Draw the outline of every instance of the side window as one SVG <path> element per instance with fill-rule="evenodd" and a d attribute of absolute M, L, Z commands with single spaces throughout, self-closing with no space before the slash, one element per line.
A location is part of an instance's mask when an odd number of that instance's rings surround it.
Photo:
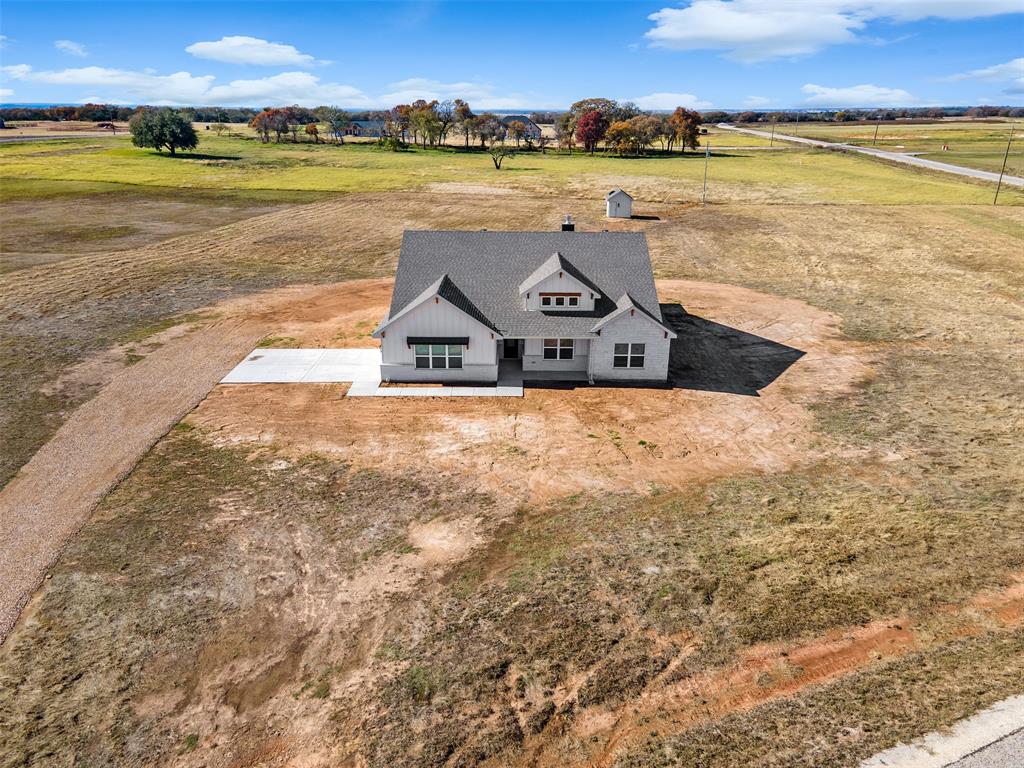
<path fill-rule="evenodd" d="M 643 368 L 645 365 L 645 343 L 615 343 L 613 353 L 613 368 Z"/>
<path fill-rule="evenodd" d="M 568 299 L 569 306 L 575 307 L 579 305 L 579 297 L 575 296 L 570 296 Z"/>
<path fill-rule="evenodd" d="M 545 338 L 543 344 L 543 358 L 546 360 L 554 360 L 558 358 L 558 339 L 551 339 Z"/>
<path fill-rule="evenodd" d="M 555 305 L 558 306 L 564 306 L 565 304 L 565 297 L 561 296 L 559 296 L 555 298 Z"/>
<path fill-rule="evenodd" d="M 549 296 L 544 296 L 542 297 L 541 298 L 541 302 L 542 306 L 551 306 L 551 297 Z"/>

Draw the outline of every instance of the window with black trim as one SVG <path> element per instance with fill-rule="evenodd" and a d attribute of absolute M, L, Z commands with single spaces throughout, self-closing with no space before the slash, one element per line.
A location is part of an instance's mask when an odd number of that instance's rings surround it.
<path fill-rule="evenodd" d="M 645 364 L 645 343 L 617 343 L 614 345 L 613 362 L 613 367 L 618 368 L 643 368 Z"/>
<path fill-rule="evenodd" d="M 574 356 L 574 340 L 570 338 L 568 339 L 553 339 L 544 339 L 543 344 L 543 358 L 549 360 L 571 360 Z"/>
<path fill-rule="evenodd" d="M 579 305 L 579 296 L 568 296 L 568 306 L 575 307 Z"/>
<path fill-rule="evenodd" d="M 541 298 L 541 302 L 542 306 L 551 306 L 551 297 L 549 296 L 542 296 Z"/>
<path fill-rule="evenodd" d="M 417 344 L 414 349 L 415 355 L 415 367 L 425 369 L 429 368 L 440 369 L 461 369 L 463 365 L 463 345 L 428 344 Z"/>

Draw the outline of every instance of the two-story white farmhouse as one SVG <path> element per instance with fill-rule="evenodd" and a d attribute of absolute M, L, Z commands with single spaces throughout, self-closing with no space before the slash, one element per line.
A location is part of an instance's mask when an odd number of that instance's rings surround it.
<path fill-rule="evenodd" d="M 405 231 L 389 314 L 374 332 L 382 348 L 381 380 L 395 382 L 491 382 L 521 369 L 523 378 L 556 378 L 663 383 L 667 379 L 670 341 L 677 336 L 664 322 L 659 308 L 645 234 L 618 232 L 568 232 Z"/>

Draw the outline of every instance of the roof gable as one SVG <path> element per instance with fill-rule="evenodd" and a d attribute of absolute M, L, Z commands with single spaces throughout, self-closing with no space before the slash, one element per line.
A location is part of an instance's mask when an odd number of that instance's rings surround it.
<path fill-rule="evenodd" d="M 670 338 L 677 338 L 677 334 L 662 321 L 660 317 L 656 317 L 642 306 L 633 300 L 627 292 L 616 303 L 616 309 L 598 321 L 591 330 L 595 332 L 630 312 L 639 312 L 641 316 L 647 319 L 666 332 Z"/>
<path fill-rule="evenodd" d="M 633 199 L 631 195 L 620 188 L 614 188 L 606 194 L 606 199 L 609 199 L 615 196 L 619 195 L 623 195 L 631 200 Z"/>
<path fill-rule="evenodd" d="M 422 292 L 397 312 L 384 320 L 376 330 L 375 334 L 424 303 L 436 296 L 442 298 L 492 331 L 497 331 L 491 322 L 455 284 L 447 274 L 443 275 L 431 284 Z"/>
<path fill-rule="evenodd" d="M 544 262 L 519 285 L 519 295 L 525 294 L 545 279 L 558 272 L 564 272 L 584 287 L 593 292 L 596 298 L 601 295 L 600 290 L 579 270 L 560 253 L 556 252 Z"/>

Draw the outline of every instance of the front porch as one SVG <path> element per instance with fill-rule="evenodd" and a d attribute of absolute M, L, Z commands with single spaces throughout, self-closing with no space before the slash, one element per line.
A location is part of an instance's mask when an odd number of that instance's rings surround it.
<path fill-rule="evenodd" d="M 508 358 L 499 361 L 499 384 L 509 384 L 513 382 L 521 386 L 525 383 L 536 382 L 549 382 L 553 383 L 562 382 L 589 383 L 588 375 L 585 370 L 539 370 L 535 369 L 524 372 L 522 359 Z"/>

